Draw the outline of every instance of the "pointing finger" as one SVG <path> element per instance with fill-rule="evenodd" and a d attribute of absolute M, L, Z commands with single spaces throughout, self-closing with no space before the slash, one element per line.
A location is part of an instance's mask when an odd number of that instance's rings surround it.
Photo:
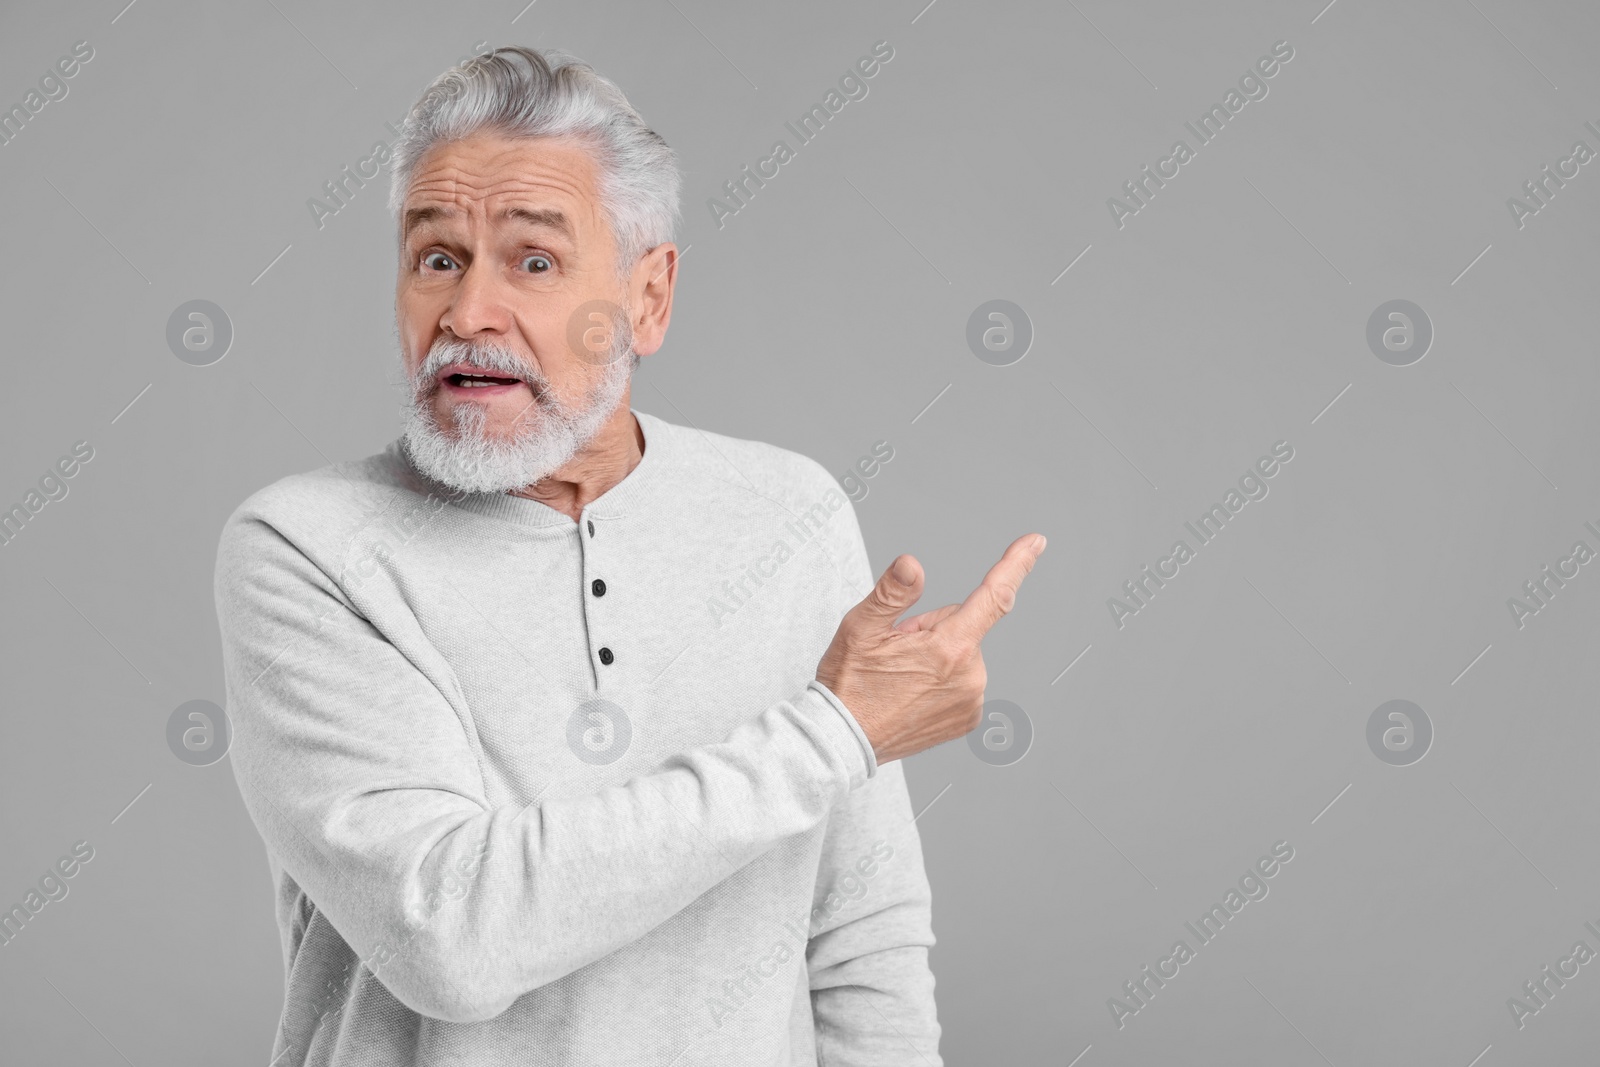
<path fill-rule="evenodd" d="M 1010 545 L 1000 560 L 992 567 L 978 587 L 965 599 L 956 611 L 933 626 L 936 632 L 949 632 L 964 636 L 974 642 L 980 641 L 1000 618 L 1013 608 L 1020 584 L 1033 567 L 1047 542 L 1043 535 L 1031 534 L 1019 538 Z"/>

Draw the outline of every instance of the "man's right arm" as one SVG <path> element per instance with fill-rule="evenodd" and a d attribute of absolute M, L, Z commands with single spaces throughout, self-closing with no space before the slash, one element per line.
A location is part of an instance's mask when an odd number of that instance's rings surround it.
<path fill-rule="evenodd" d="M 740 725 L 724 741 L 675 754 L 650 774 L 593 793 L 524 805 L 489 806 L 470 727 L 416 662 L 356 612 L 327 574 L 270 524 L 249 517 L 230 521 L 220 542 L 215 589 L 233 739 L 230 758 L 247 808 L 272 853 L 398 1000 L 423 1015 L 462 1023 L 493 1018 L 520 996 L 634 942 L 773 845 L 821 824 L 834 802 L 877 772 L 872 750 L 848 710 L 818 681 Z"/>

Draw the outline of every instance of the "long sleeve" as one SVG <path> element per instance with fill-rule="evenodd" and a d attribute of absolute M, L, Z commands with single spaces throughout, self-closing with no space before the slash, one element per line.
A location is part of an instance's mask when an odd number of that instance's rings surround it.
<path fill-rule="evenodd" d="M 260 518 L 236 517 L 226 526 L 219 549 L 216 588 L 235 774 L 246 805 L 270 851 L 397 1000 L 422 1015 L 453 1022 L 477 1022 L 501 1014 L 519 997 L 639 939 L 780 841 L 819 826 L 834 805 L 877 774 L 864 735 L 831 693 L 814 681 L 735 728 L 724 741 L 679 752 L 644 776 L 585 795 L 493 807 L 486 801 L 476 735 L 448 672 L 425 669 L 421 634 L 379 632 L 337 583 L 281 530 Z"/>
<path fill-rule="evenodd" d="M 929 951 L 936 941 L 931 928 L 931 892 L 900 760 L 879 767 L 873 779 L 841 801 L 829 816 L 813 909 L 813 935 L 807 952 L 819 1067 L 943 1067 Z M 835 519 L 840 537 L 842 614 L 865 596 L 875 582 L 857 520 L 849 507 Z"/>

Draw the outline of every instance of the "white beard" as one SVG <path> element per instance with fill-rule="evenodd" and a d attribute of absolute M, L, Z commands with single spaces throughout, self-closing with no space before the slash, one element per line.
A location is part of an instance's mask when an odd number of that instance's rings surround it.
<path fill-rule="evenodd" d="M 627 390 L 639 357 L 632 353 L 632 334 L 624 317 L 622 329 L 613 331 L 613 348 L 602 364 L 602 375 L 576 407 L 565 403 L 551 390 L 548 378 L 539 369 L 493 341 L 472 342 L 440 336 L 411 380 L 412 398 L 405 406 L 403 445 L 412 463 L 421 473 L 455 491 L 504 493 L 532 486 L 566 465 L 593 440 L 616 410 Z M 438 370 L 458 361 L 526 379 L 537 397 L 515 421 L 509 439 L 486 433 L 486 409 L 469 401 L 453 407 L 453 435 L 442 430 L 434 417 L 430 387 Z"/>

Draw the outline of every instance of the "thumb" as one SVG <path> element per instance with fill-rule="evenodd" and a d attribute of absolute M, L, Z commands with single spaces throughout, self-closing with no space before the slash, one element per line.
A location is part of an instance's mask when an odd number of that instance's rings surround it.
<path fill-rule="evenodd" d="M 855 613 L 862 621 L 880 628 L 887 628 L 919 599 L 922 591 L 924 575 L 921 566 L 913 556 L 901 555 L 894 560 L 865 598 L 856 606 Z"/>

